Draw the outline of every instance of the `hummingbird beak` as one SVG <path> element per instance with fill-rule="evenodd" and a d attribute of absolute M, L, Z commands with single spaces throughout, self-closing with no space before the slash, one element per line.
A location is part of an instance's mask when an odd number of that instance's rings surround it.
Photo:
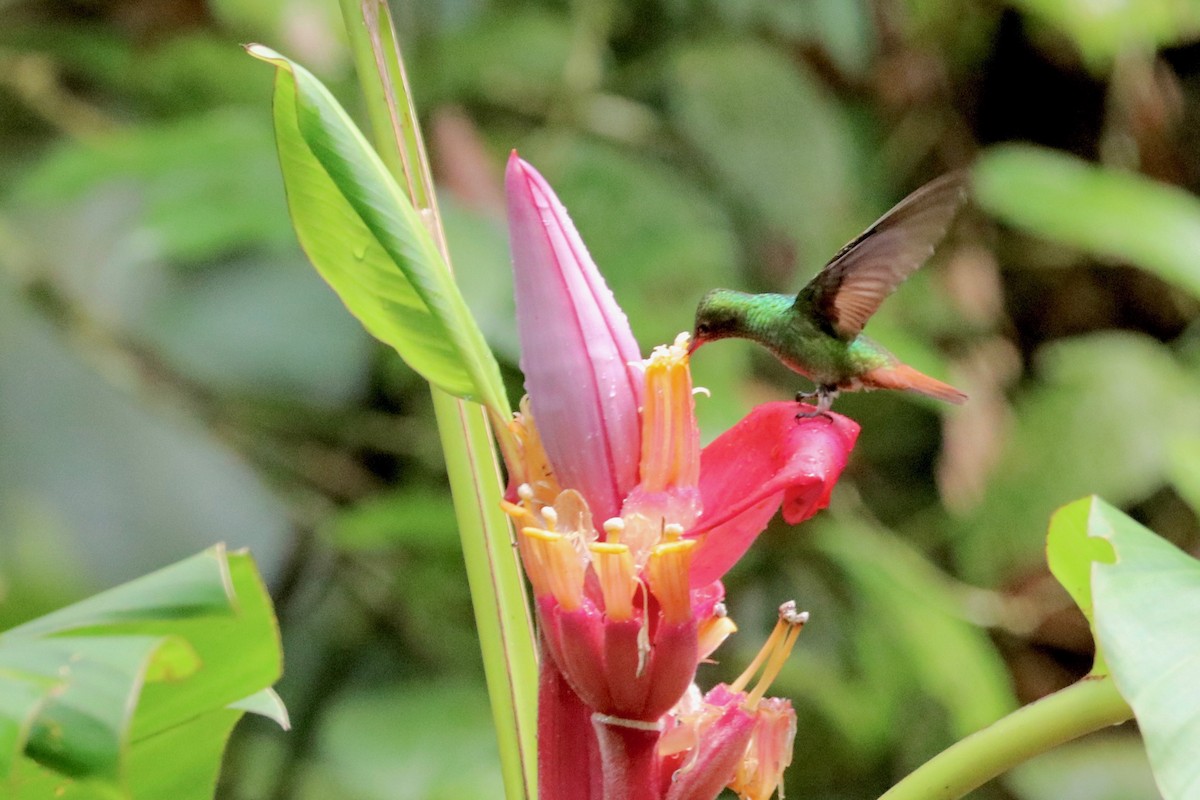
<path fill-rule="evenodd" d="M 696 351 L 703 342 L 700 338 L 693 337 L 690 342 L 687 352 L 689 356 Z"/>

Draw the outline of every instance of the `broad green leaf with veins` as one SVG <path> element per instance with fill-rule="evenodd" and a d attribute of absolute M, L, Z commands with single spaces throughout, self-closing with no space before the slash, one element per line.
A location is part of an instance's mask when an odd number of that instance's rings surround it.
<path fill-rule="evenodd" d="M 0 634 L 0 795 L 15 800 L 115 798 L 122 800 L 205 800 L 211 798 L 228 734 L 246 711 L 270 716 L 286 726 L 286 713 L 270 687 L 282 670 L 281 646 L 269 598 L 249 556 L 216 548 Z"/>
<path fill-rule="evenodd" d="M 1194 755 L 1200 751 L 1200 687 L 1195 678 L 1200 667 L 1200 563 L 1101 499 L 1090 496 L 1064 507 L 1053 518 L 1047 549 L 1052 570 L 1087 615 L 1095 633 L 1098 654 L 1092 675 L 1109 674 L 1135 713 L 1158 785 L 1166 800 L 1194 799 L 1200 789 L 1200 763 Z"/>

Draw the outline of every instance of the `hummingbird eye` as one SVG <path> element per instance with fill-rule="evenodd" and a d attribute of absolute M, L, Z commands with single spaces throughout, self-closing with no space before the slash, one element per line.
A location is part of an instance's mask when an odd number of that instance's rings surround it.
<path fill-rule="evenodd" d="M 697 335 L 707 335 L 710 331 L 710 326 L 706 323 L 701 323 L 697 325 L 696 330 Z"/>

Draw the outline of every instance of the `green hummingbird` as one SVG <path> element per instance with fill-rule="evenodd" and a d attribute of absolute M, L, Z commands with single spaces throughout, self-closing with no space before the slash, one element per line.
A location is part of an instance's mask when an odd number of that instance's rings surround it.
<path fill-rule="evenodd" d="M 953 403 L 965 402 L 967 395 L 902 363 L 885 348 L 862 334 L 864 326 L 884 300 L 931 256 L 967 197 L 966 174 L 961 171 L 944 175 L 914 191 L 843 248 L 828 263 L 796 296 L 772 293 L 754 294 L 717 288 L 704 296 L 697 307 L 691 351 L 708 341 L 732 337 L 752 340 L 769 349 L 785 366 L 815 382 L 815 391 L 797 393 L 797 402 L 817 401 L 816 414 L 826 414 L 840 391 L 887 389 L 908 390 Z"/>

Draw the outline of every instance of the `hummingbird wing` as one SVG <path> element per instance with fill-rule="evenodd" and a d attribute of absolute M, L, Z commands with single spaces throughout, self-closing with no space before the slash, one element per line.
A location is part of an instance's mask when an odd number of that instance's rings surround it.
<path fill-rule="evenodd" d="M 835 335 L 847 340 L 857 336 L 885 299 L 930 257 L 967 198 L 967 172 L 957 171 L 939 177 L 910 194 L 857 237 L 842 248 L 833 258 L 798 294 L 796 307 L 815 311 Z"/>

